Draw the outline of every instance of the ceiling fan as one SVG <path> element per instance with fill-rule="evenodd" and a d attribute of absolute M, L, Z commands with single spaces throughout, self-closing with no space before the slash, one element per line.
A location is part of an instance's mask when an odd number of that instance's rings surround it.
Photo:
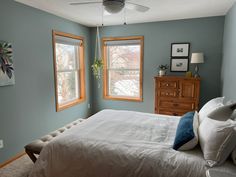
<path fill-rule="evenodd" d="M 70 3 L 70 5 L 80 5 L 97 4 L 103 4 L 104 7 L 106 11 L 112 14 L 114 14 L 120 12 L 124 7 L 130 10 L 135 10 L 139 12 L 145 12 L 149 10 L 149 7 L 134 3 L 129 1 L 123 0 L 103 0 L 101 1 L 94 1 L 76 2 Z"/>

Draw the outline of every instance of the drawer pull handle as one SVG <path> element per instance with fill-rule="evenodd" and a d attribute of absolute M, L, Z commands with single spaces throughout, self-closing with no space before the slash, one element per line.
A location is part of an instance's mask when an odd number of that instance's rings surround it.
<path fill-rule="evenodd" d="M 179 104 L 174 104 L 172 105 L 177 107 L 178 105 Z"/>
<path fill-rule="evenodd" d="M 166 93 L 166 97 L 167 96 L 170 94 Z"/>
<path fill-rule="evenodd" d="M 169 85 L 170 84 L 166 84 L 167 88 Z"/>

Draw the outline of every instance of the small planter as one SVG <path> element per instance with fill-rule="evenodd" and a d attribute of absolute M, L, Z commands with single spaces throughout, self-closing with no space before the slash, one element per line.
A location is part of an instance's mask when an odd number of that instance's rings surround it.
<path fill-rule="evenodd" d="M 167 63 L 166 65 L 160 65 L 158 66 L 159 72 L 158 70 L 159 76 L 163 76 L 166 75 L 166 72 L 168 68 L 168 67 Z"/>
<path fill-rule="evenodd" d="M 93 65 L 91 66 L 92 68 L 93 74 L 97 80 L 100 80 L 102 75 L 103 64 L 102 59 L 95 59 Z"/>
<path fill-rule="evenodd" d="M 159 76 L 163 76 L 166 75 L 166 70 L 159 70 Z"/>

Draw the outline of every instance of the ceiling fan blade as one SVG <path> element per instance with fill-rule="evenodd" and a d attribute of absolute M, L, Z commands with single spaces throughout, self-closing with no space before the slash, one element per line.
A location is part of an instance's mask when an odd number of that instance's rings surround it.
<path fill-rule="evenodd" d="M 78 2 L 70 3 L 70 5 L 82 5 L 95 4 L 100 4 L 103 2 L 101 1 L 89 1 L 87 2 Z"/>
<path fill-rule="evenodd" d="M 126 8 L 130 10 L 136 10 L 140 12 L 145 12 L 149 10 L 150 8 L 146 6 L 141 5 L 130 2 L 126 2 Z"/>
<path fill-rule="evenodd" d="M 112 14 L 105 10 L 104 11 L 103 15 L 105 16 L 109 16 L 112 15 Z"/>

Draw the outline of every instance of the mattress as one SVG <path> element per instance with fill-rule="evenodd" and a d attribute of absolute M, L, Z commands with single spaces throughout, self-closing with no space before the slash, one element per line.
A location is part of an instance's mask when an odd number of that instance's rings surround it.
<path fill-rule="evenodd" d="M 197 148 L 191 151 L 181 152 L 173 150 L 172 147 L 177 126 L 180 118 L 175 116 L 169 116 L 128 111 L 104 110 L 92 116 L 87 120 L 81 123 L 81 125 L 73 129 L 69 130 L 59 137 L 56 138 L 46 146 L 43 149 L 31 172 L 30 177 L 201 177 L 205 176 L 206 167 L 201 150 Z"/>

